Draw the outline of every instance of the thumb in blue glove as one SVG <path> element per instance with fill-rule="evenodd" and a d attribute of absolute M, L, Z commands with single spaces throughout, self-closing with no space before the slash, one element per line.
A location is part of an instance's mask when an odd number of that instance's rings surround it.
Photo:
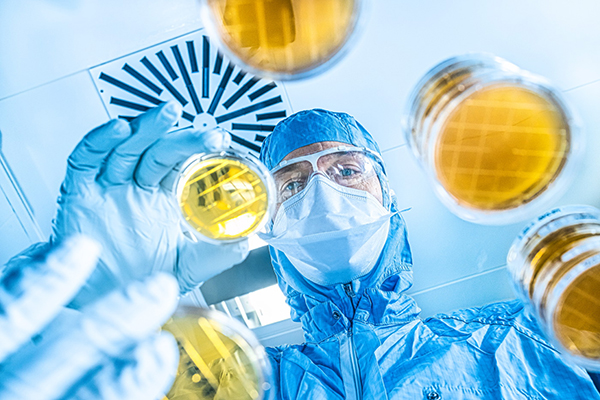
<path fill-rule="evenodd" d="M 231 138 L 226 132 L 186 130 L 167 133 L 181 115 L 182 109 L 177 103 L 171 102 L 147 112 L 129 123 L 119 120 L 112 121 L 90 132 L 77 146 L 69 158 L 67 172 L 58 202 L 58 211 L 54 221 L 51 242 L 76 233 L 83 233 L 99 242 L 103 248 L 98 266 L 72 304 L 76 309 L 117 287 L 161 270 L 175 275 L 182 294 L 194 289 L 202 282 L 245 259 L 248 253 L 247 241 L 223 245 L 216 245 L 190 239 L 182 230 L 183 220 L 172 192 L 160 182 L 170 174 L 174 167 L 195 153 L 220 151 L 228 148 Z"/>

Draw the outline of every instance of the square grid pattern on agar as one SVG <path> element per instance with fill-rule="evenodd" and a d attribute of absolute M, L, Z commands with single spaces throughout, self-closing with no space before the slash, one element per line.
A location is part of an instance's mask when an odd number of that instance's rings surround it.
<path fill-rule="evenodd" d="M 566 130 L 561 126 L 559 113 L 551 104 L 539 97 L 529 94 L 529 101 L 514 101 L 508 93 L 499 93 L 504 96 L 495 96 L 491 90 L 467 99 L 450 116 L 437 145 L 437 163 L 440 175 L 446 182 L 447 188 L 453 195 L 466 202 L 493 203 L 497 204 L 517 199 L 526 200 L 527 196 L 534 194 L 549 183 L 555 175 L 565 155 L 567 144 Z"/>

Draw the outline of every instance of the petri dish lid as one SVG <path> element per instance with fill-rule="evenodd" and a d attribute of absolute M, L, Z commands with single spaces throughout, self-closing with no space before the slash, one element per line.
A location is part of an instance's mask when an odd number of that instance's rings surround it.
<path fill-rule="evenodd" d="M 567 272 L 557 284 L 549 297 L 548 303 L 548 314 L 553 316 L 550 326 L 552 336 L 557 347 L 575 363 L 591 371 L 600 371 L 600 324 L 598 317 L 600 310 L 600 299 L 597 295 L 600 291 L 600 254 L 596 254 L 583 261 Z"/>
<path fill-rule="evenodd" d="M 600 210 L 590 206 L 584 205 L 569 205 L 552 209 L 544 213 L 527 225 L 513 241 L 507 255 L 507 264 L 508 270 L 512 277 L 515 290 L 524 301 L 528 301 L 531 289 L 530 285 L 534 272 L 529 266 L 527 261 L 531 251 L 547 236 L 565 227 L 577 224 L 593 222 L 600 223 Z M 543 292 L 536 292 L 532 293 L 536 300 Z"/>
<path fill-rule="evenodd" d="M 271 388 L 271 370 L 264 350 L 251 331 L 238 321 L 214 310 L 188 306 L 180 306 L 162 329 L 172 333 L 177 341 L 180 352 L 180 361 L 175 381 L 166 396 L 167 400 L 205 400 L 219 398 L 229 398 L 241 400 L 256 400 L 268 398 Z"/>
<path fill-rule="evenodd" d="M 548 206 L 551 201 L 564 191 L 571 180 L 580 155 L 579 137 L 564 103 L 545 87 L 536 83 L 500 78 L 480 86 L 476 85 L 451 101 L 435 122 L 432 131 L 436 132 L 428 151 L 434 182 L 439 184 L 436 193 L 456 215 L 468 221 L 492 225 L 513 223 L 524 219 Z M 508 94 L 540 101 L 539 106 L 551 106 L 553 110 L 547 121 L 532 120 L 512 132 L 513 126 L 506 126 L 464 121 L 465 106 L 476 110 L 480 102 L 484 107 L 492 107 L 494 118 L 500 118 L 504 111 L 519 108 L 509 101 L 501 106 L 487 106 L 485 101 L 492 102 L 496 96 L 502 97 Z M 527 140 L 533 135 L 538 123 L 542 125 L 544 140 Z M 531 131 L 527 137 L 517 137 L 519 132 Z M 535 109 L 530 109 L 525 114 L 535 114 Z"/>
<path fill-rule="evenodd" d="M 421 163 L 433 184 L 436 195 L 454 214 L 469 222 L 492 225 L 504 225 L 525 219 L 549 206 L 553 200 L 567 188 L 580 161 L 584 141 L 576 117 L 560 93 L 544 79 L 521 69 L 505 60 L 486 53 L 472 53 L 443 61 L 430 70 L 419 82 L 410 95 L 404 121 L 404 133 L 412 151 Z M 521 137 L 520 133 L 536 137 L 529 141 Z M 509 121 L 514 117 L 519 126 Z M 537 140 L 540 132 L 545 140 Z M 524 118 L 525 114 L 536 118 Z"/>
<path fill-rule="evenodd" d="M 290 80 L 301 79 L 313 76 L 329 68 L 339 61 L 355 40 L 362 24 L 367 1 L 361 0 L 202 0 L 202 16 L 208 30 L 219 40 L 228 56 L 256 75 L 278 80 Z"/>
<path fill-rule="evenodd" d="M 541 239 L 546 236 L 564 227 L 585 222 L 595 222 L 600 223 L 600 210 L 594 207 L 587 205 L 568 205 L 554 208 L 542 214 L 534 220 L 529 223 L 519 234 L 512 243 L 508 253 L 507 260 L 508 265 L 519 265 L 519 260 L 523 261 L 526 256 L 523 252 L 528 243 L 535 238 Z"/>
<path fill-rule="evenodd" d="M 276 201 L 273 179 L 268 170 L 256 157 L 231 149 L 218 153 L 203 153 L 192 156 L 182 165 L 176 185 L 176 199 L 183 218 L 200 239 L 212 243 L 236 242 L 262 229 L 270 218 Z"/>

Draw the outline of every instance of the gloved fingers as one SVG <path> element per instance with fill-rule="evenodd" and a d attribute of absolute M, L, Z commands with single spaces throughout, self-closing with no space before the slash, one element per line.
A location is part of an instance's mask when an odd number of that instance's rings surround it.
<path fill-rule="evenodd" d="M 119 119 L 115 119 L 89 132 L 78 144 L 67 160 L 67 169 L 66 176 L 61 188 L 63 194 L 75 192 L 79 187 L 88 185 L 94 181 L 106 158 L 112 150 L 115 147 L 129 136 L 131 132 L 129 125 L 124 121 Z"/>
<path fill-rule="evenodd" d="M 16 350 L 53 319 L 61 309 L 77 292 L 91 273 L 95 266 L 100 253 L 100 245 L 81 234 L 67 239 L 62 243 L 43 254 L 39 252 L 32 258 L 21 258 L 21 262 L 12 262 L 9 268 L 4 271 L 0 279 L 0 362 Z"/>
<path fill-rule="evenodd" d="M 135 180 L 140 187 L 149 189 L 156 187 L 167 174 L 172 170 L 174 166 L 196 153 L 221 151 L 229 147 L 231 140 L 231 136 L 224 130 L 217 129 L 203 132 L 193 130 L 189 130 L 177 132 L 166 137 L 158 141 L 148 149 L 142 158 L 135 172 Z"/>
<path fill-rule="evenodd" d="M 179 176 L 180 171 L 181 163 L 180 163 L 170 170 L 160 182 L 160 187 L 167 192 L 173 192 L 175 189 L 175 185 Z"/>
<path fill-rule="evenodd" d="M 30 399 L 41 400 L 41 393 L 49 399 L 59 398 L 91 371 L 96 370 L 110 360 L 118 359 L 122 354 L 135 345 L 151 336 L 169 317 L 176 307 L 178 288 L 174 279 L 167 274 L 157 274 L 143 281 L 137 281 L 129 285 L 123 290 L 115 291 L 85 309 L 80 319 L 72 326 L 65 326 L 61 332 L 52 332 L 52 337 L 41 342 L 39 346 L 26 346 L 9 358 L 0 370 L 0 398 Z"/>
<path fill-rule="evenodd" d="M 176 274 L 181 294 L 184 294 L 197 287 L 203 282 L 241 262 L 248 256 L 249 252 L 248 240 L 246 239 L 239 242 L 219 245 L 211 244 L 200 241 L 194 242 L 184 237 L 180 252 L 178 262 L 176 269 Z"/>
<path fill-rule="evenodd" d="M 132 135 L 125 141 L 117 147 L 109 157 L 107 161 L 105 170 L 100 178 L 101 183 L 105 186 L 125 184 L 132 181 L 135 169 L 144 151 L 156 141 L 166 135 L 180 117 L 182 113 L 181 105 L 175 102 L 171 101 L 153 109 L 141 115 L 131 122 Z"/>
<path fill-rule="evenodd" d="M 142 281 L 137 281 L 127 286 L 124 291 L 116 291 L 84 310 L 85 316 L 82 326 L 88 337 L 105 353 L 111 355 L 119 355 L 123 343 L 137 341 L 147 336 L 168 319 L 174 311 L 177 304 L 178 287 L 176 282 L 171 275 L 164 273 L 158 273 Z"/>
<path fill-rule="evenodd" d="M 108 399 L 112 400 L 149 399 L 162 399 L 172 384 L 177 370 L 179 355 L 176 341 L 170 334 L 164 332 L 148 339 L 135 347 L 126 358 L 111 361 L 91 378 L 85 377 L 62 397 L 65 400 L 77 399 L 94 400 Z"/>

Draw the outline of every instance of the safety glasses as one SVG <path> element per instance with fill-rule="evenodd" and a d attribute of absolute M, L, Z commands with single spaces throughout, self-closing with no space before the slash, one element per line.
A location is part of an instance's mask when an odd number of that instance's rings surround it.
<path fill-rule="evenodd" d="M 376 164 L 383 165 L 383 161 L 378 154 L 369 149 L 349 146 L 339 146 L 305 156 L 299 157 L 284 161 L 271 170 L 275 183 L 277 195 L 277 202 L 280 204 L 302 191 L 307 185 L 311 177 L 317 172 L 321 173 L 337 184 L 347 187 L 364 190 L 370 180 L 377 177 Z"/>

